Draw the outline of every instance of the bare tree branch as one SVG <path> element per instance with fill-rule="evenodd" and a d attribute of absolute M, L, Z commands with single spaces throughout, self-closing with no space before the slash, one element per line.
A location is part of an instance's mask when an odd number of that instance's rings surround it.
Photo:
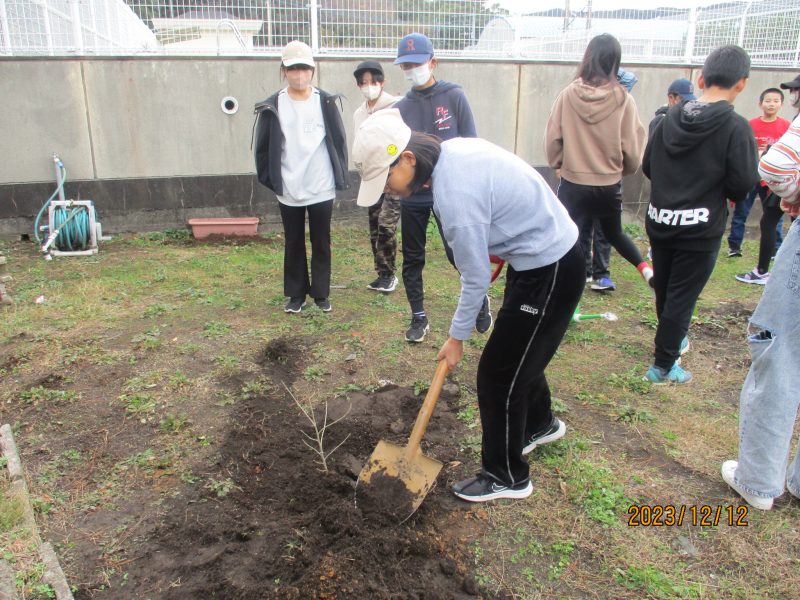
<path fill-rule="evenodd" d="M 304 406 L 295 396 L 284 382 L 282 382 L 285 389 L 301 412 L 312 425 L 314 432 L 313 436 L 301 430 L 301 432 L 308 441 L 301 439 L 301 442 L 318 455 L 318 460 L 314 461 L 320 464 L 324 473 L 329 471 L 327 463 L 329 457 L 349 439 L 350 433 L 335 447 L 326 453 L 324 443 L 325 434 L 328 428 L 334 425 L 346 417 L 350 411 L 349 407 L 345 414 L 328 424 L 328 404 L 326 400 L 324 407 L 324 414 L 321 426 L 317 419 L 313 405 L 309 402 Z"/>

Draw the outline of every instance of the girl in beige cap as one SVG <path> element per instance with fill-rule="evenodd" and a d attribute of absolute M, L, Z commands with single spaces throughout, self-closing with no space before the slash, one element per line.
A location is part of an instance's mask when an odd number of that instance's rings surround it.
<path fill-rule="evenodd" d="M 257 121 L 255 144 L 255 160 L 259 181 L 277 195 L 285 236 L 284 263 L 284 294 L 289 298 L 284 312 L 299 313 L 305 306 L 306 297 L 310 295 L 321 310 L 328 312 L 332 309 L 329 299 L 331 270 L 330 226 L 335 190 L 349 187 L 347 175 L 347 152 L 345 134 L 336 96 L 312 86 L 315 64 L 310 46 L 300 41 L 291 41 L 282 51 L 281 74 L 288 85 L 255 106 Z M 310 275 L 306 256 L 305 235 L 305 218 L 307 212 L 312 251 Z"/>

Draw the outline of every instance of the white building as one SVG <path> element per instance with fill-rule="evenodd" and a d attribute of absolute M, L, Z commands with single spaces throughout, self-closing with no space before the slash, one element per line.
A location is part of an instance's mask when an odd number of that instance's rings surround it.
<path fill-rule="evenodd" d="M 245 53 L 253 51 L 253 37 L 259 33 L 264 23 L 261 19 L 240 19 L 222 10 L 206 8 L 206 9 L 188 11 L 176 17 L 170 18 L 155 18 L 151 20 L 158 40 L 164 46 L 163 50 L 168 53 L 202 54 Z"/>
<path fill-rule="evenodd" d="M 589 20 L 584 16 L 567 19 L 561 16 L 518 15 L 495 18 L 487 24 L 475 45 L 466 49 L 464 54 L 473 54 L 532 58 L 548 60 L 573 60 L 580 59 L 589 40 L 596 35 L 607 33 L 615 36 L 621 43 L 625 61 L 661 61 L 666 57 L 674 57 L 679 61 L 684 54 L 689 25 L 685 17 L 677 19 L 655 18 L 647 19 L 595 18 Z"/>

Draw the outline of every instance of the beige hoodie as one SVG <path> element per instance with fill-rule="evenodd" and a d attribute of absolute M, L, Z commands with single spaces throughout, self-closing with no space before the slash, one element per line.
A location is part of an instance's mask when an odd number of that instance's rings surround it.
<path fill-rule="evenodd" d="M 549 165 L 554 169 L 560 169 L 562 178 L 576 184 L 599 186 L 616 184 L 622 176 L 633 173 L 639 168 L 646 143 L 646 131 L 639 118 L 634 99 L 619 84 L 613 83 L 598 87 L 589 86 L 578 77 L 559 94 L 552 108 L 545 132 L 545 149 Z"/>
<path fill-rule="evenodd" d="M 355 110 L 353 118 L 354 124 L 354 129 L 356 132 L 365 119 L 375 112 L 394 104 L 400 99 L 400 97 L 391 95 L 384 90 L 378 98 L 374 107 L 370 109 L 366 100 Z"/>

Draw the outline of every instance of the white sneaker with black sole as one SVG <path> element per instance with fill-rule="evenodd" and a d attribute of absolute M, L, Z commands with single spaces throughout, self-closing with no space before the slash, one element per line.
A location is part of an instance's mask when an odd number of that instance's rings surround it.
<path fill-rule="evenodd" d="M 498 482 L 482 472 L 475 476 L 456 483 L 452 487 L 453 493 L 459 498 L 471 502 L 483 502 L 491 500 L 506 498 L 511 499 L 522 499 L 531 495 L 533 488 L 531 480 L 512 486 L 508 486 Z"/>
<path fill-rule="evenodd" d="M 566 426 L 564 422 L 557 418 L 553 417 L 553 420 L 548 428 L 529 437 L 523 449 L 522 454 L 526 455 L 533 451 L 536 447 L 553 442 L 563 437 L 566 432 Z"/>

